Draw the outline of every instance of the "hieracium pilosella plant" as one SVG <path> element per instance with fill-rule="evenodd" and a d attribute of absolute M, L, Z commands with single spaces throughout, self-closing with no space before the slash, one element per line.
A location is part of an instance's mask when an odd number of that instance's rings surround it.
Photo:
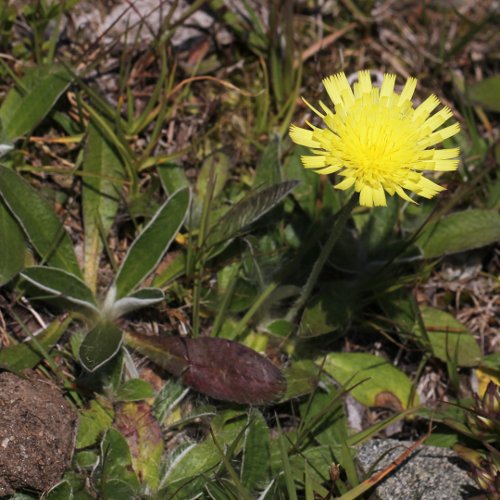
<path fill-rule="evenodd" d="M 426 171 L 448 171 L 457 169 L 459 148 L 436 149 L 438 144 L 459 132 L 459 126 L 456 122 L 440 129 L 452 116 L 451 110 L 446 106 L 433 113 L 441 103 L 435 95 L 430 96 L 415 108 L 412 99 L 417 83 L 416 78 L 408 78 L 400 94 L 394 91 L 396 76 L 392 74 L 385 74 L 380 88 L 373 86 L 369 71 L 359 71 L 357 82 L 351 87 L 344 73 L 338 73 L 323 80 L 325 88 L 334 106 L 334 111 L 320 101 L 322 112 L 303 100 L 325 122 L 326 128 L 319 128 L 308 122 L 310 130 L 291 125 L 290 136 L 295 143 L 311 148 L 313 154 L 301 156 L 304 167 L 321 174 L 337 173 L 342 179 L 334 187 L 341 190 L 346 190 L 352 187 L 359 193 L 359 203 L 363 206 L 386 206 L 386 195 L 398 195 L 406 201 L 415 202 L 408 192 L 430 199 L 445 188 L 422 175 Z"/>

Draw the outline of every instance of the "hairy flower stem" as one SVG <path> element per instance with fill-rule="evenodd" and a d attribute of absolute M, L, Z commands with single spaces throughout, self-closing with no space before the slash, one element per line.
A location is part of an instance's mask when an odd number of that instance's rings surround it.
<path fill-rule="evenodd" d="M 343 230 L 357 201 L 356 195 L 351 195 L 350 199 L 338 213 L 327 241 L 314 265 L 305 285 L 304 286 L 300 295 L 288 312 L 286 317 L 286 321 L 293 322 L 297 315 L 305 305 L 313 291 L 319 276 Z"/>

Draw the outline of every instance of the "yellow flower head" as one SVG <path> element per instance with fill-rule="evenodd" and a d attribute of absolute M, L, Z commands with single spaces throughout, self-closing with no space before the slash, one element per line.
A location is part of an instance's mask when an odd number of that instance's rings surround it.
<path fill-rule="evenodd" d="M 327 129 L 318 128 L 307 122 L 312 131 L 291 125 L 290 136 L 295 143 L 312 148 L 313 155 L 302 156 L 303 166 L 321 174 L 337 173 L 345 179 L 334 186 L 344 191 L 354 185 L 356 191 L 360 193 L 360 204 L 364 206 L 386 206 L 385 192 L 391 195 L 397 194 L 405 200 L 414 202 L 404 190 L 411 191 L 422 197 L 431 198 L 444 188 L 424 177 L 422 170 L 448 171 L 457 169 L 459 148 L 435 149 L 435 145 L 459 132 L 459 127 L 457 123 L 438 130 L 453 114 L 447 106 L 432 115 L 430 114 L 441 102 L 433 94 L 415 109 L 411 100 L 418 80 L 412 78 L 408 79 L 400 95 L 394 92 L 395 74 L 385 74 L 381 88 L 373 88 L 369 71 L 360 71 L 352 90 L 344 73 L 338 73 L 323 80 L 327 92 L 335 107 L 335 113 L 320 101 L 323 113 L 306 103 L 325 122 Z"/>

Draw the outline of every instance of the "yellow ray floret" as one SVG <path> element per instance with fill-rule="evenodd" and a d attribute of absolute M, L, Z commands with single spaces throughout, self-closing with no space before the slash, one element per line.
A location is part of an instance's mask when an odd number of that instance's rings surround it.
<path fill-rule="evenodd" d="M 352 88 L 343 72 L 324 78 L 323 83 L 328 95 L 334 105 L 334 111 L 320 101 L 321 112 L 305 101 L 308 107 L 324 121 L 326 128 L 318 128 L 308 123 L 309 130 L 292 124 L 289 134 L 295 143 L 311 148 L 313 154 L 301 156 L 304 167 L 321 174 L 337 173 L 343 178 L 334 188 L 345 190 L 353 187 L 359 194 L 360 204 L 364 206 L 386 206 L 386 193 L 392 196 L 396 194 L 407 201 L 414 202 L 407 192 L 411 192 L 425 198 L 430 198 L 445 189 L 423 176 L 423 171 L 451 171 L 457 169 L 460 152 L 458 148 L 436 149 L 436 145 L 458 133 L 460 129 L 457 123 L 441 128 L 453 115 L 447 106 L 432 114 L 440 103 L 436 95 L 431 95 L 415 108 L 412 99 L 417 83 L 416 78 L 408 78 L 400 94 L 394 92 L 396 75 L 386 73 L 380 88 L 373 86 L 369 71 L 359 71 L 357 81 Z"/>

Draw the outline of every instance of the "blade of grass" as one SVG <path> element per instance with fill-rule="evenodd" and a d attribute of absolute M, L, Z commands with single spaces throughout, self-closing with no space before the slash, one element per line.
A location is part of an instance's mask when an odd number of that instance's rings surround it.
<path fill-rule="evenodd" d="M 263 304 L 266 300 L 274 291 L 279 285 L 276 281 L 267 286 L 255 301 L 250 308 L 241 319 L 236 326 L 235 338 L 243 334 L 249 322 L 254 315 Z"/>
<path fill-rule="evenodd" d="M 259 57 L 259 63 L 262 71 L 263 79 L 263 91 L 257 95 L 255 99 L 256 109 L 255 131 L 257 136 L 265 132 L 267 133 L 270 108 L 270 93 L 269 88 L 270 86 L 268 69 L 263 58 Z"/>
<path fill-rule="evenodd" d="M 220 329 L 223 323 L 229 306 L 232 298 L 237 281 L 240 269 L 240 265 L 235 265 L 232 269 L 229 277 L 229 281 L 222 301 L 218 308 L 217 314 L 213 323 L 211 334 L 212 336 L 217 337 Z"/>
<path fill-rule="evenodd" d="M 139 161 L 139 164 L 142 164 L 144 160 L 150 156 L 156 147 L 160 138 L 165 123 L 168 118 L 169 113 L 167 108 L 168 104 L 168 99 L 167 97 L 171 89 L 171 81 L 166 80 L 167 70 L 167 57 L 164 50 L 160 51 L 161 58 L 159 82 L 159 85 L 164 86 L 165 90 L 159 94 L 159 109 L 156 121 L 150 134 L 147 146 L 145 148 Z M 173 109 L 174 105 L 170 108 Z"/>
<path fill-rule="evenodd" d="M 160 69 L 160 73 L 150 98 L 147 102 L 146 105 L 138 118 L 133 120 L 129 129 L 129 134 L 136 135 L 144 130 L 154 118 L 155 115 L 151 115 L 153 110 L 157 104 L 162 98 L 162 93 L 166 95 L 170 94 L 173 85 L 172 74 L 166 82 L 168 71 L 168 65 L 165 53 L 163 49 L 160 53 L 161 57 Z M 175 65 L 172 69 L 173 74 L 175 71 Z M 131 114 L 128 119 L 134 119 Z"/>
<path fill-rule="evenodd" d="M 309 466 L 307 461 L 305 461 L 304 466 L 304 473 L 305 493 L 305 500 L 315 500 L 315 497 L 309 471 Z"/>
<path fill-rule="evenodd" d="M 131 168 L 133 161 L 133 153 L 128 144 L 120 139 L 115 132 L 116 128 L 113 130 L 108 122 L 91 106 L 85 102 L 81 101 L 83 108 L 88 112 L 95 122 L 95 124 L 101 131 L 104 137 L 116 148 L 129 172 L 129 178 L 132 182 L 132 187 L 137 183 L 136 174 Z"/>
<path fill-rule="evenodd" d="M 166 17 L 164 22 L 161 28 L 161 32 L 165 34 L 159 38 L 158 45 L 166 45 L 166 42 L 169 41 L 175 32 L 175 29 L 183 24 L 191 15 L 202 7 L 209 0 L 197 0 L 192 4 L 171 24 L 170 23 L 175 10 L 175 3 L 172 7 L 170 11 Z"/>
<path fill-rule="evenodd" d="M 291 465 L 289 459 L 289 452 L 277 414 L 275 415 L 278 432 L 278 440 L 285 481 L 286 488 L 288 493 L 288 500 L 298 500 L 297 493 L 295 487 L 294 479 L 292 473 Z"/>
<path fill-rule="evenodd" d="M 215 162 L 213 162 L 210 169 L 207 186 L 207 190 L 203 202 L 202 212 L 200 226 L 197 239 L 197 249 L 202 249 L 207 232 L 211 207 L 213 199 L 213 195 L 216 184 Z M 204 257 L 200 251 L 197 251 L 195 263 L 193 290 L 193 314 L 192 318 L 193 332 L 193 337 L 198 336 L 200 327 L 200 307 L 202 280 L 202 275 L 204 267 Z"/>

